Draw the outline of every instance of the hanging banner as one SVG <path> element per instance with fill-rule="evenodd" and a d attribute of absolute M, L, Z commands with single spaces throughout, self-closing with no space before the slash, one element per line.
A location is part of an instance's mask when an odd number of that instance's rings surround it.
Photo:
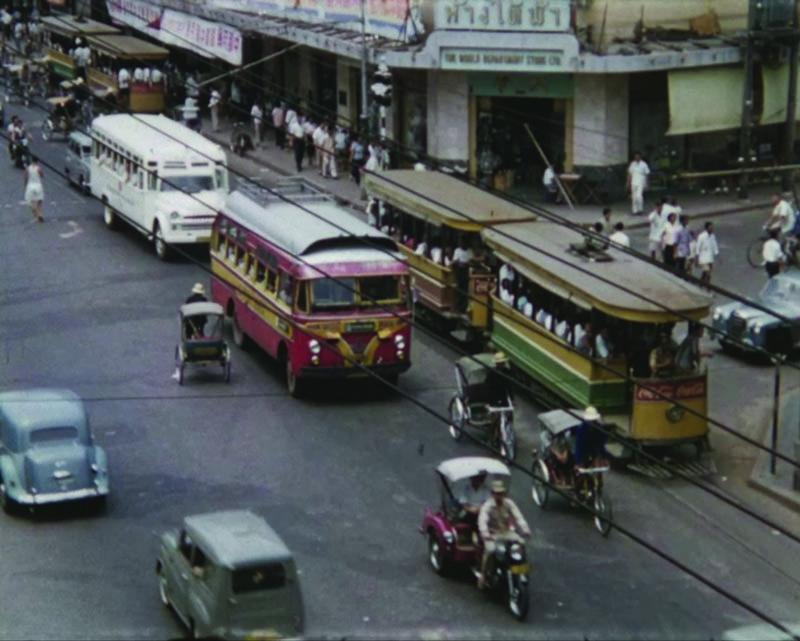
<path fill-rule="evenodd" d="M 237 66 L 242 64 L 243 37 L 241 31 L 227 25 L 206 20 L 195 16 L 170 9 L 166 9 L 142 0 L 107 0 L 108 10 L 113 23 L 127 25 L 166 44 L 193 51 L 208 58 L 217 58 Z"/>

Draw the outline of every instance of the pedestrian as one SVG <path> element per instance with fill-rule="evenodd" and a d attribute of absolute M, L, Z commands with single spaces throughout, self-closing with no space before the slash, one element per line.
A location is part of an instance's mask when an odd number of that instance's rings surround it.
<path fill-rule="evenodd" d="M 719 253 L 719 249 L 716 237 L 713 230 L 713 222 L 707 221 L 704 227 L 704 231 L 699 234 L 697 240 L 697 263 L 701 271 L 700 280 L 710 284 L 711 279 L 713 264 Z"/>
<path fill-rule="evenodd" d="M 677 215 L 671 212 L 668 216 L 663 228 L 663 261 L 665 265 L 671 268 L 675 268 L 676 264 L 676 251 L 678 224 L 677 223 Z"/>
<path fill-rule="evenodd" d="M 337 160 L 335 150 L 335 142 L 332 134 L 333 124 L 328 124 L 323 133 L 320 154 L 322 157 L 322 173 L 323 177 L 329 177 L 333 179 L 338 179 Z"/>
<path fill-rule="evenodd" d="M 611 215 L 612 211 L 610 207 L 605 207 L 602 211 L 601 217 L 598 222 L 602 225 L 602 233 L 606 234 L 610 233 L 613 227 L 611 221 Z"/>
<path fill-rule="evenodd" d="M 355 181 L 356 185 L 360 185 L 360 178 L 361 168 L 364 163 L 364 147 L 360 140 L 360 136 L 358 134 L 354 134 L 350 147 L 350 172 L 351 178 Z"/>
<path fill-rule="evenodd" d="M 293 150 L 297 172 L 302 172 L 302 165 L 305 152 L 305 136 L 302 125 L 296 117 L 289 125 L 289 133 L 293 139 Z"/>
<path fill-rule="evenodd" d="M 275 128 L 275 142 L 277 147 L 281 149 L 285 149 L 285 142 L 286 138 L 284 126 L 285 126 L 285 104 L 281 102 L 274 107 L 271 114 L 274 130 Z"/>
<path fill-rule="evenodd" d="M 380 154 L 378 145 L 374 141 L 368 144 L 368 157 L 364 167 L 365 171 L 370 172 L 374 172 L 380 169 L 380 163 L 379 156 Z"/>
<path fill-rule="evenodd" d="M 542 179 L 543 193 L 544 203 L 557 204 L 559 196 L 555 170 L 553 166 L 548 164 L 543 173 Z"/>
<path fill-rule="evenodd" d="M 629 248 L 630 246 L 630 238 L 624 231 L 624 223 L 620 221 L 614 227 L 615 232 L 610 235 L 609 240 L 611 243 L 620 247 Z"/>
<path fill-rule="evenodd" d="M 661 245 L 666 217 L 663 213 L 663 207 L 666 200 L 662 198 L 654 210 L 650 213 L 648 217 L 650 228 L 648 239 L 650 255 L 653 260 L 657 260 L 657 255 L 661 248 Z"/>
<path fill-rule="evenodd" d="M 679 218 L 680 225 L 676 233 L 676 267 L 679 272 L 686 273 L 688 269 L 687 263 L 691 254 L 691 245 L 693 238 L 693 234 L 689 228 L 689 219 L 688 215 L 682 214 Z"/>
<path fill-rule="evenodd" d="M 304 131 L 306 156 L 308 161 L 308 165 L 312 168 L 315 164 L 316 156 L 316 146 L 313 140 L 313 134 L 317 127 L 310 115 L 302 122 L 303 129 Z"/>
<path fill-rule="evenodd" d="M 216 133 L 219 129 L 219 112 L 221 100 L 221 94 L 215 87 L 211 92 L 208 106 L 210 111 L 212 124 L 212 131 Z"/>
<path fill-rule="evenodd" d="M 323 175 L 323 169 L 324 159 L 322 149 L 322 145 L 327 129 L 327 123 L 320 122 L 315 128 L 311 135 L 312 143 L 315 148 L 315 155 L 316 165 L 320 175 Z"/>
<path fill-rule="evenodd" d="M 184 124 L 191 129 L 198 131 L 200 130 L 200 126 L 199 109 L 196 101 L 192 96 L 187 96 L 185 100 L 184 104 L 181 108 L 182 111 Z"/>
<path fill-rule="evenodd" d="M 123 108 L 126 108 L 129 103 L 130 89 L 130 82 L 131 78 L 130 73 L 126 68 L 123 67 L 119 69 L 117 77 L 118 81 L 119 102 Z"/>
<path fill-rule="evenodd" d="M 261 135 L 263 116 L 263 111 L 257 99 L 255 100 L 250 113 L 252 120 L 254 135 L 254 145 L 257 146 L 261 143 Z"/>
<path fill-rule="evenodd" d="M 785 257 L 780 244 L 779 237 L 782 230 L 778 227 L 769 228 L 769 239 L 764 243 L 762 251 L 763 263 L 768 277 L 771 278 L 780 272 Z"/>
<path fill-rule="evenodd" d="M 30 207 L 34 220 L 40 223 L 44 222 L 43 211 L 44 190 L 43 183 L 43 171 L 36 157 L 32 157 L 31 162 L 24 172 L 24 198 Z"/>
<path fill-rule="evenodd" d="M 627 190 L 631 193 L 632 215 L 639 215 L 643 214 L 644 204 L 644 194 L 648 185 L 648 176 L 650 172 L 649 167 L 642 157 L 640 152 L 634 153 L 634 160 L 630 163 L 627 174 Z"/>

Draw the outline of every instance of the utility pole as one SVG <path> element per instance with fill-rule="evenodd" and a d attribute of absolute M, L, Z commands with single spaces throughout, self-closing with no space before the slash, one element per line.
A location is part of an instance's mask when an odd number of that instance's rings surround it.
<path fill-rule="evenodd" d="M 367 50 L 366 27 L 366 0 L 361 0 L 360 6 L 361 12 L 361 32 L 362 40 L 361 73 L 361 112 L 362 136 L 367 135 L 367 125 L 369 117 L 368 109 L 367 66 Z"/>
<path fill-rule="evenodd" d="M 745 35 L 744 54 L 744 84 L 742 104 L 741 130 L 740 135 L 740 152 L 738 160 L 742 172 L 739 179 L 738 194 L 740 199 L 748 199 L 748 175 L 746 170 L 751 160 L 751 141 L 753 102 L 753 82 L 755 47 L 755 36 L 756 0 L 748 0 L 748 12 L 747 31 Z"/>
<path fill-rule="evenodd" d="M 785 132 L 783 138 L 783 162 L 789 164 L 793 161 L 796 121 L 797 86 L 798 64 L 798 27 L 796 14 L 792 21 L 789 51 L 789 71 L 787 105 L 787 110 L 785 124 Z M 787 169 L 782 175 L 782 191 L 793 191 L 793 171 Z"/>

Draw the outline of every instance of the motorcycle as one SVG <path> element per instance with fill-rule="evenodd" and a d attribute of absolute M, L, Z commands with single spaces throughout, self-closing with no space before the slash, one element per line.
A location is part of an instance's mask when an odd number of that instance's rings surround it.
<path fill-rule="evenodd" d="M 507 596 L 510 611 L 518 620 L 524 620 L 528 614 L 529 601 L 530 566 L 528 562 L 526 546 L 522 538 L 515 535 L 509 538 L 496 540 L 496 545 L 494 553 L 487 561 L 485 583 L 485 589 L 501 596 Z"/>
<path fill-rule="evenodd" d="M 15 167 L 22 169 L 26 169 L 31 162 L 31 155 L 29 147 L 29 143 L 27 135 L 23 135 L 18 141 L 12 141 L 9 145 L 9 155 Z"/>

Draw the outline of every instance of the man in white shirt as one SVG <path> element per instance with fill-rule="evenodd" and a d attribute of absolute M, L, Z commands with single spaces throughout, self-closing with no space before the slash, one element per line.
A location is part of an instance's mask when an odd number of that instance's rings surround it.
<path fill-rule="evenodd" d="M 781 196 L 775 193 L 772 198 L 773 210 L 764 227 L 768 232 L 775 228 L 779 231 L 779 235 L 788 233 L 792 228 L 794 224 L 794 212 L 787 196 Z"/>
<path fill-rule="evenodd" d="M 614 232 L 609 236 L 609 241 L 613 244 L 626 248 L 630 248 L 630 238 L 624 231 L 624 223 L 620 221 L 614 227 Z"/>
<path fill-rule="evenodd" d="M 454 264 L 466 267 L 473 256 L 473 251 L 465 244 L 467 243 L 463 241 L 455 250 L 453 256 L 453 262 Z"/>
<path fill-rule="evenodd" d="M 499 271 L 499 278 L 500 282 L 507 280 L 512 283 L 513 283 L 515 277 L 515 273 L 513 269 L 509 264 L 503 263 Z"/>
<path fill-rule="evenodd" d="M 613 351 L 613 347 L 610 341 L 608 330 L 607 328 L 603 327 L 596 336 L 595 341 L 595 356 L 603 362 L 607 361 Z"/>
<path fill-rule="evenodd" d="M 263 111 L 257 100 L 253 104 L 250 114 L 252 119 L 252 123 L 254 132 L 254 145 L 257 146 L 261 143 L 261 136 L 263 116 Z"/>
<path fill-rule="evenodd" d="M 121 107 L 127 108 L 130 92 L 130 72 L 124 67 L 118 71 L 118 85 Z"/>
<path fill-rule="evenodd" d="M 302 163 L 305 153 L 305 134 L 302 125 L 295 115 L 295 118 L 289 122 L 287 117 L 288 127 L 288 131 L 293 140 L 292 145 L 295 161 L 297 172 L 302 172 Z"/>
<path fill-rule="evenodd" d="M 417 246 L 414 253 L 417 255 L 424 257 L 427 257 L 427 252 L 428 246 L 424 239 Z"/>
<path fill-rule="evenodd" d="M 558 190 L 555 171 L 552 165 L 548 165 L 543 174 L 542 182 L 544 190 L 544 196 L 545 202 L 552 203 L 556 203 L 558 199 Z"/>
<path fill-rule="evenodd" d="M 321 176 L 322 174 L 324 154 L 322 149 L 322 145 L 324 137 L 327 131 L 327 124 L 320 122 L 312 132 L 312 141 L 315 148 L 315 152 L 316 166 Z"/>
<path fill-rule="evenodd" d="M 338 176 L 337 160 L 336 155 L 335 142 L 331 132 L 333 125 L 329 124 L 323 129 L 322 134 L 319 152 L 321 159 L 321 172 L 324 177 L 329 177 L 337 180 Z"/>
<path fill-rule="evenodd" d="M 630 163 L 627 174 L 627 189 L 631 192 L 632 211 L 633 215 L 642 215 L 644 207 L 644 192 L 647 188 L 648 178 L 650 171 L 648 165 L 642 158 L 641 153 L 636 152 L 634 156 L 634 160 Z"/>
<path fill-rule="evenodd" d="M 696 248 L 697 256 L 697 263 L 701 271 L 701 281 L 710 282 L 712 269 L 715 258 L 719 254 L 719 250 L 716 237 L 713 231 L 713 222 L 707 221 L 704 227 L 704 231 L 698 235 Z"/>
<path fill-rule="evenodd" d="M 653 260 L 657 260 L 657 254 L 661 248 L 661 244 L 664 231 L 664 225 L 666 221 L 666 216 L 663 212 L 664 199 L 662 199 L 653 211 L 649 214 L 648 218 L 650 225 L 650 229 L 648 238 L 650 255 Z"/>
<path fill-rule="evenodd" d="M 217 132 L 219 128 L 219 112 L 221 100 L 221 95 L 217 89 L 212 89 L 208 106 L 210 111 L 212 123 L 212 128 L 213 132 Z"/>
<path fill-rule="evenodd" d="M 663 226 L 663 263 L 669 267 L 675 267 L 676 263 L 676 255 L 677 233 L 679 226 L 677 220 L 677 215 L 671 212 L 667 217 L 667 219 Z"/>
<path fill-rule="evenodd" d="M 782 264 L 784 259 L 784 254 L 778 239 L 781 230 L 776 227 L 772 227 L 769 231 L 770 238 L 764 243 L 762 251 L 763 263 L 769 279 L 780 273 Z"/>

